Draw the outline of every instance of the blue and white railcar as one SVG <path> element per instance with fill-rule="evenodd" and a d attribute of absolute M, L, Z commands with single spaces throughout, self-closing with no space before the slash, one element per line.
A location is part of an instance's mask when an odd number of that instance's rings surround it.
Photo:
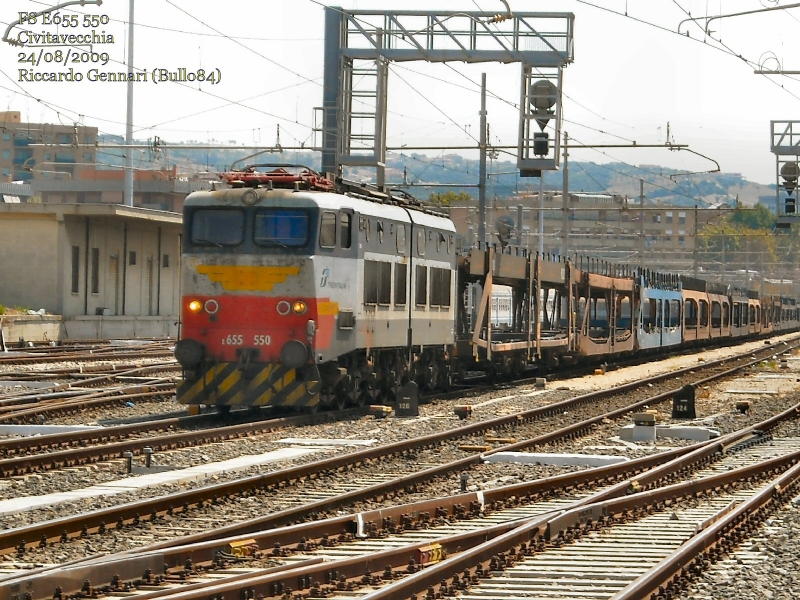
<path fill-rule="evenodd" d="M 682 299 L 680 282 L 672 276 L 655 273 L 646 273 L 641 275 L 640 292 L 640 307 L 637 334 L 638 349 L 645 350 L 678 345 L 682 342 L 681 321 L 681 309 Z"/>

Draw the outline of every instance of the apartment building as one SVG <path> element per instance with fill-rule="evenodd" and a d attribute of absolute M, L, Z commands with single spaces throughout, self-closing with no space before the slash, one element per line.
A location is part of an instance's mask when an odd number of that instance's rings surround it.
<path fill-rule="evenodd" d="M 22 122 L 20 111 L 0 111 L 0 175 L 3 181 L 28 181 L 50 177 L 71 178 L 75 173 L 76 164 L 95 164 L 95 149 L 91 147 L 77 147 L 84 144 L 96 144 L 99 129 L 75 124 L 32 123 Z"/>
<path fill-rule="evenodd" d="M 649 268 L 673 271 L 688 271 L 694 268 L 696 234 L 699 229 L 728 212 L 727 210 L 650 204 L 641 205 L 639 200 L 617 195 L 578 193 L 569 195 L 568 214 L 567 253 L 571 256 L 578 254 L 618 263 L 637 265 L 642 264 Z M 496 242 L 496 223 L 502 219 L 514 221 L 512 241 L 535 250 L 539 248 L 540 218 L 544 226 L 544 253 L 561 253 L 564 226 L 562 196 L 559 192 L 545 193 L 542 210 L 538 194 L 517 196 L 508 200 L 508 205 L 490 206 L 487 210 L 486 231 Z M 471 242 L 476 239 L 478 228 L 478 210 L 476 205 L 453 205 L 449 211 L 459 233 Z"/>

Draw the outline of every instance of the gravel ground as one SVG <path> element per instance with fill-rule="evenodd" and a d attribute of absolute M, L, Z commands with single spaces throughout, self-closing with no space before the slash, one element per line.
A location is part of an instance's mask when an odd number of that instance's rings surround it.
<path fill-rule="evenodd" d="M 163 462 L 167 455 L 172 465 L 186 459 L 191 464 L 228 458 L 232 455 L 251 454 L 275 448 L 276 437 L 377 438 L 383 443 L 450 428 L 460 424 L 451 414 L 451 402 L 441 401 L 421 408 L 422 417 L 415 419 L 362 419 L 303 428 L 301 432 L 288 430 L 275 434 L 217 444 L 166 454 L 157 459 Z M 724 434 L 795 404 L 795 394 L 784 391 L 770 396 L 763 402 L 755 401 L 748 415 L 737 412 L 726 390 L 774 372 L 766 365 L 736 380 L 709 387 L 708 395 L 697 399 L 698 421 L 719 427 Z M 170 520 L 167 530 L 172 530 L 168 538 L 200 528 L 207 529 L 250 517 L 254 514 L 265 514 L 299 503 L 288 489 L 245 498 L 236 498 L 222 505 L 192 512 L 180 521 Z M 145 523 L 134 531 L 110 533 L 36 552 L 36 560 L 61 561 L 76 557 L 88 551 L 109 551 L 148 544 L 165 537 L 163 525 Z M 24 513 L 0 521 L 0 527 L 6 528 L 100 508 L 124 502 L 241 477 L 243 473 L 215 476 L 189 486 L 168 485 L 121 496 L 92 499 Z M 586 452 L 594 454 L 621 454 L 633 458 L 689 442 L 659 442 L 659 446 L 623 444 L 616 437 L 619 425 L 609 422 L 580 438 L 547 450 Z M 537 465 L 502 465 L 480 465 L 470 471 L 469 489 L 482 489 L 559 474 L 576 468 L 567 469 Z M 68 471 L 73 483 L 58 480 L 53 475 L 15 480 L 2 494 L 9 496 L 27 495 L 40 486 L 45 491 L 78 485 L 88 477 L 94 483 L 105 477 L 115 479 L 123 468 L 119 460 Z M 523 388 L 513 395 L 509 389 L 498 390 L 470 400 L 478 410 L 492 411 L 486 417 L 508 412 L 523 405 L 527 408 L 553 402 L 570 394 L 560 389 L 521 398 L 530 388 Z M 465 456 L 453 443 L 416 453 L 413 458 L 405 457 L 383 460 L 380 469 L 381 473 L 404 473 Z M 458 473 L 425 486 L 417 492 L 380 503 L 366 502 L 346 511 L 361 510 L 437 497 L 459 492 Z M 570 414 L 552 417 L 546 428 L 543 421 L 522 425 L 512 432 L 517 437 L 530 437 L 555 426 L 578 420 L 579 408 Z M 328 491 L 342 481 L 340 476 L 322 478 L 303 484 L 302 492 Z M 345 475 L 350 482 L 369 475 L 370 467 Z M 317 460 L 340 450 L 309 455 L 292 464 Z M 247 471 L 252 474 L 287 466 L 276 464 Z M 484 443 L 482 435 L 458 443 Z M 486 433 L 508 436 L 508 430 Z M 666 387 L 675 387 L 674 381 Z"/>
<path fill-rule="evenodd" d="M 383 444 L 453 428 L 462 424 L 452 414 L 453 405 L 469 402 L 474 406 L 473 419 L 485 419 L 543 405 L 593 389 L 608 388 L 639 377 L 646 373 L 667 372 L 698 363 L 698 356 L 678 356 L 640 367 L 633 367 L 551 384 L 555 388 L 542 393 L 527 387 L 501 386 L 489 393 L 455 401 L 437 401 L 421 407 L 419 418 L 376 420 L 370 417 L 352 421 L 283 430 L 275 433 L 156 455 L 156 463 L 182 467 L 222 460 L 245 454 L 257 454 L 277 448 L 276 440 L 283 437 L 377 439 Z M 797 402 L 790 383 L 796 383 L 795 367 L 778 372 L 775 365 L 765 364 L 735 381 L 712 386 L 696 402 L 699 423 L 717 427 L 725 433 L 762 419 Z M 110 461 L 38 476 L 34 475 L 0 482 L 0 498 L 39 494 L 78 488 L 124 477 L 123 461 Z M 85 500 L 19 514 L 0 520 L 0 527 L 7 528 L 118 504 L 286 467 L 289 463 L 276 463 L 236 474 L 222 474 L 184 486 L 172 484 L 123 495 Z M 225 505 L 191 512 L 186 520 L 207 529 L 259 514 L 271 512 L 296 503 L 285 490 L 232 500 Z M 658 446 L 621 443 L 617 437 L 619 423 L 609 421 L 576 440 L 540 449 L 599 454 L 618 454 L 633 458 L 689 442 L 659 442 Z M 143 545 L 165 537 L 158 524 L 144 524 L 136 530 L 142 534 L 119 532 L 47 549 L 37 560 L 62 561 L 89 551 L 108 551 Z M 564 473 L 566 469 L 536 465 L 526 466 L 502 464 L 480 466 L 471 470 L 469 485 L 472 489 L 493 487 Z M 419 452 L 413 458 L 405 457 L 381 461 L 381 473 L 405 473 L 467 455 L 456 446 L 465 443 L 485 443 L 483 435 Z M 583 408 L 566 413 L 512 429 L 486 433 L 525 439 L 579 419 Z M 438 497 L 459 491 L 458 473 L 426 486 L 418 492 L 384 503 L 388 505 Z M 134 407 L 119 407 L 119 416 L 131 416 L 135 409 L 141 409 L 140 415 L 151 414 L 158 409 L 168 412 L 179 407 L 173 401 L 137 403 Z M 751 385 L 746 396 L 753 403 L 748 415 L 742 415 L 734 408 L 737 399 L 725 390 Z M 326 490 L 341 482 L 341 475 L 308 482 L 303 487 L 303 491 Z M 301 464 L 348 450 L 339 448 L 308 455 L 290 464 Z M 719 349 L 704 355 L 708 361 L 735 350 Z M 668 421 L 669 407 L 659 408 L 663 415 L 659 422 Z M 681 386 L 678 378 L 665 384 L 664 389 Z M 774 394 L 761 394 L 767 385 L 775 387 Z M 351 480 L 363 475 L 358 470 L 345 477 Z M 377 507 L 377 503 L 364 503 L 359 510 Z M 752 350 L 760 349 L 764 343 L 748 344 Z M 611 399 L 605 403 L 610 407 L 617 400 Z M 587 415 L 597 413 L 587 408 Z"/>
<path fill-rule="evenodd" d="M 176 364 L 174 360 L 168 356 L 142 357 L 133 358 L 122 355 L 117 358 L 102 357 L 95 360 L 83 360 L 73 361 L 69 360 L 48 362 L 17 364 L 0 362 L 0 373 L 18 373 L 47 372 L 64 369 L 85 369 L 102 367 L 111 368 L 115 365 L 130 365 L 145 366 L 164 363 Z"/>
<path fill-rule="evenodd" d="M 286 445 L 275 443 L 278 439 L 289 437 L 355 439 L 375 439 L 384 444 L 447 430 L 463 424 L 452 415 L 452 406 L 465 401 L 437 401 L 421 407 L 419 419 L 378 419 L 369 418 L 298 428 L 288 428 L 279 432 L 158 454 L 155 458 L 156 463 L 180 468 L 229 459 L 241 455 L 269 452 Z M 34 474 L 0 483 L 0 499 L 23 496 L 30 496 L 85 487 L 126 477 L 124 461 L 117 460 L 87 466 L 77 467 L 43 475 Z M 757 421 L 795 404 L 794 394 L 784 393 L 763 402 L 755 398 L 748 416 L 743 415 L 734 409 L 725 388 L 745 386 L 752 377 L 751 372 L 748 377 L 714 386 L 706 398 L 698 398 L 696 406 L 699 417 L 694 423 L 715 427 L 726 433 Z M 560 384 L 556 390 L 537 392 L 528 387 L 499 389 L 469 400 L 474 406 L 473 419 L 484 419 L 545 405 L 572 396 L 565 389 L 589 379 L 585 377 Z M 658 445 L 638 445 L 621 442 L 617 438 L 619 423 L 610 421 L 574 441 L 541 447 L 539 451 L 579 452 L 597 454 L 617 454 L 633 458 L 668 448 L 692 443 L 678 440 L 659 441 Z M 579 419 L 581 413 L 589 416 L 597 413 L 593 409 L 582 409 L 557 417 L 553 417 L 507 430 L 486 433 L 486 437 L 493 435 L 526 439 Z M 120 412 L 128 416 L 135 412 L 152 415 L 154 407 L 163 410 L 176 405 L 168 401 L 140 403 L 132 407 L 119 407 Z M 359 448 L 337 448 L 312 455 L 308 460 L 315 460 Z M 137 491 L 136 497 L 148 497 L 166 492 L 165 488 Z M 460 440 L 458 444 L 485 444 L 484 435 Z M 285 467 L 287 463 L 278 463 L 273 466 L 249 469 L 247 474 Z M 671 422 L 667 406 L 661 409 L 660 422 Z M 613 404 L 626 405 L 630 400 L 606 402 L 606 410 Z M 131 500 L 126 496 L 115 496 L 113 503 Z M 665 383 L 665 388 L 676 387 L 681 383 L 677 381 Z M 0 519 L 0 526 L 10 526 L 4 519 Z M 783 384 L 789 379 L 775 379 Z M 608 374 L 595 379 L 608 378 Z"/>
<path fill-rule="evenodd" d="M 757 533 L 729 555 L 702 574 L 687 592 L 675 597 L 690 600 L 794 600 L 800 592 L 800 495 L 767 520 Z"/>

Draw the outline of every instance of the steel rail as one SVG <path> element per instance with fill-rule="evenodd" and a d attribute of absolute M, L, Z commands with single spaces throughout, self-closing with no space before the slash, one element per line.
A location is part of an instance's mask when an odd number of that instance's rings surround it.
<path fill-rule="evenodd" d="M 19 456 L 0 460 L 0 477 L 5 477 L 118 458 L 122 458 L 125 452 L 140 453 L 147 447 L 160 451 L 211 443 L 265 433 L 281 429 L 328 422 L 342 419 L 351 416 L 363 416 L 364 409 L 352 409 L 338 413 L 326 412 L 309 415 L 302 415 L 264 419 L 197 430 L 178 432 L 157 436 L 122 440 L 97 446 L 74 448 L 34 455 Z M 95 439 L 109 439 L 113 436 L 126 437 L 132 434 L 169 429 L 188 425 L 194 422 L 205 422 L 209 420 L 207 414 L 195 417 L 184 417 L 92 430 Z M 85 431 L 78 431 L 68 438 L 69 434 L 55 434 L 34 439 L 36 444 L 58 444 L 75 440 L 85 441 L 88 437 Z M 22 439 L 0 440 L 0 452 L 9 448 L 22 449 Z"/>
<path fill-rule="evenodd" d="M 175 383 L 159 383 L 155 382 L 151 384 L 139 384 L 95 391 L 76 397 L 71 397 L 61 402 L 41 403 L 25 409 L 5 412 L 0 411 L 0 423 L 25 423 L 38 422 L 40 415 L 70 414 L 81 413 L 87 408 L 101 406 L 123 402 L 139 398 L 175 395 Z"/>
<path fill-rule="evenodd" d="M 362 596 L 361 600 L 393 600 L 412 597 L 427 590 L 436 593 L 438 588 L 455 585 L 465 572 L 474 572 L 476 568 L 502 554 L 520 555 L 524 553 L 527 546 L 538 541 L 549 542 L 557 539 L 568 542 L 600 523 L 610 524 L 616 520 L 624 520 L 633 512 L 664 502 L 719 489 L 741 480 L 747 480 L 783 469 L 791 468 L 784 476 L 792 474 L 795 481 L 800 474 L 800 451 L 707 478 L 677 484 L 598 503 L 593 498 L 578 502 L 573 508 L 558 515 L 546 515 L 521 524 L 515 529 L 400 581 Z M 623 598 L 629 600 L 645 598 L 643 594 L 633 593 Z M 724 523 L 720 520 L 714 528 L 721 527 Z M 773 482 L 766 490 L 771 489 L 777 482 Z M 675 563 L 681 559 L 677 556 Z"/>
<path fill-rule="evenodd" d="M 325 459 L 286 469 L 168 495 L 7 530 L 0 532 L 0 553 L 10 552 L 27 545 L 46 543 L 94 531 L 103 532 L 107 526 L 121 527 L 125 524 L 161 514 L 170 514 L 193 505 L 198 506 L 255 489 L 271 489 L 373 461 L 392 455 L 401 454 L 480 432 L 536 419 L 568 408 L 632 390 L 647 384 L 671 378 L 682 373 L 697 370 L 697 366 L 659 375 L 604 390 L 596 391 L 546 406 L 514 414 L 487 420 L 442 432 Z M 410 489 L 423 482 L 478 463 L 482 460 L 482 454 L 474 454 L 463 459 L 325 500 L 286 510 L 215 530 L 210 534 L 197 534 L 159 544 L 161 548 L 206 539 L 211 535 L 218 537 L 242 534 L 262 529 L 267 526 L 276 527 L 363 499 L 392 495 L 403 489 Z M 702 368 L 710 368 L 742 358 L 730 358 L 703 363 Z M 756 363 L 759 358 L 741 364 L 718 375 L 718 378 Z M 492 451 L 506 451 L 505 445 Z"/>
<path fill-rule="evenodd" d="M 481 462 L 483 456 L 499 451 L 504 451 L 507 447 L 501 447 L 487 453 L 471 455 L 444 465 L 434 467 L 415 473 L 339 495 L 334 499 L 323 499 L 300 506 L 287 509 L 210 531 L 150 545 L 139 549 L 141 551 L 170 548 L 179 545 L 202 542 L 228 536 L 245 535 L 268 528 L 284 526 L 336 508 L 350 505 L 355 502 L 372 498 L 391 497 L 400 490 L 413 488 L 418 485 L 451 472 L 469 468 Z M 262 480 L 260 486 L 280 486 L 285 480 L 291 483 L 313 476 L 323 470 L 317 466 L 322 463 L 335 464 L 334 470 L 340 470 L 346 466 L 348 457 L 352 460 L 356 455 L 371 456 L 363 462 L 372 461 L 380 456 L 374 452 L 364 451 L 305 465 L 314 468 L 313 474 L 299 466 L 271 474 L 259 476 Z M 518 421 L 516 414 L 508 417 L 480 423 L 463 428 L 473 433 L 479 428 L 486 429 L 494 427 L 496 422 Z M 552 440 L 549 434 L 528 440 L 530 446 Z M 575 434 L 576 425 L 563 428 L 565 438 Z M 426 437 L 440 440 L 447 435 L 455 437 L 452 431 L 447 434 L 435 434 Z M 216 489 L 224 487 L 226 495 L 230 493 L 231 484 L 219 484 Z M 623 485 L 619 493 L 626 493 L 628 485 Z M 534 413 L 556 405 L 526 412 Z M 598 393 L 594 392 L 578 398 L 590 397 Z M 796 414 L 786 410 L 787 415 L 792 417 Z M 749 363 L 733 369 L 745 368 Z M 598 392 L 605 395 L 612 390 Z M 730 370 L 718 376 L 728 375 Z M 619 387 L 628 387 L 633 384 L 626 384 Z M 513 447 L 525 447 L 516 443 Z M 206 493 L 206 498 L 215 496 Z M 4 540 L 0 534 L 0 543 Z M 158 508 L 157 513 L 164 511 Z"/>
<path fill-rule="evenodd" d="M 569 509 L 550 512 L 533 518 L 503 523 L 464 533 L 412 543 L 397 549 L 326 563 L 310 569 L 304 564 L 266 576 L 260 572 L 179 589 L 156 590 L 136 599 L 142 600 L 168 596 L 174 600 L 195 600 L 233 592 L 251 597 L 250 591 L 265 596 L 281 596 L 294 590 L 310 589 L 312 597 L 325 597 L 343 586 L 339 579 L 360 579 L 360 583 L 375 585 L 389 582 L 405 573 L 414 573 L 422 566 L 408 561 L 430 544 L 439 544 L 450 558 L 364 596 L 367 600 L 391 600 L 410 597 L 441 585 L 451 589 L 469 573 L 469 582 L 479 575 L 476 566 L 496 558 L 500 552 L 522 554 L 533 541 L 568 541 L 598 523 L 610 524 L 627 518 L 631 513 L 678 498 L 695 496 L 786 469 L 800 460 L 800 450 L 721 474 L 599 503 L 594 502 L 597 495 L 573 503 Z M 522 492 L 526 494 L 518 503 L 534 501 L 543 485 L 555 490 L 563 481 L 540 480 L 486 491 L 486 507 L 471 507 L 479 503 L 477 494 L 467 494 L 371 511 L 265 532 L 251 539 L 260 549 L 291 544 L 303 551 L 304 544 L 325 545 L 316 541 L 333 531 L 352 539 L 364 523 L 392 520 L 405 516 L 415 517 L 418 523 L 431 523 L 430 515 L 463 519 L 500 509 L 504 502 Z M 177 574 L 193 571 L 199 562 L 212 560 L 224 567 L 225 560 L 216 558 L 234 538 L 204 545 L 184 546 L 162 552 L 130 553 L 80 563 L 81 573 L 95 582 L 104 581 L 130 562 L 154 556 L 163 566 L 162 576 L 173 570 Z M 36 589 L 33 600 L 50 597 L 57 568 L 26 579 L 29 589 Z M 414 529 L 414 521 L 403 520 L 400 529 Z M 471 510 L 459 511 L 470 497 Z M 383 532 L 374 529 L 369 537 L 379 538 Z M 609 468 L 591 469 L 595 477 Z M 623 470 L 628 465 L 614 465 L 614 471 Z M 569 474 L 561 479 L 573 478 L 580 474 Z M 378 577 L 376 567 L 384 571 Z"/>
<path fill-rule="evenodd" d="M 734 509 L 718 515 L 715 521 L 680 547 L 667 558 L 612 597 L 612 600 L 630 600 L 646 598 L 669 590 L 671 584 L 681 577 L 692 576 L 700 572 L 704 557 L 718 549 L 720 553 L 730 550 L 737 538 L 742 537 L 767 515 L 763 514 L 772 506 L 785 503 L 795 494 L 800 486 L 800 463 L 796 465 Z"/>
<path fill-rule="evenodd" d="M 137 348 L 136 351 L 125 350 L 112 353 L 110 352 L 78 353 L 66 353 L 62 355 L 54 356 L 20 356 L 16 355 L 8 356 L 4 356 L 0 353 L 0 364 L 25 364 L 90 361 L 111 360 L 120 360 L 136 358 L 152 358 L 173 356 L 173 351 L 165 349 L 145 349 Z"/>

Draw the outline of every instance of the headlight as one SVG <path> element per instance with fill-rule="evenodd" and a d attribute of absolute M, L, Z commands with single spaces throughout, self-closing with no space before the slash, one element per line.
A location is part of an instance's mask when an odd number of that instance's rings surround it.
<path fill-rule="evenodd" d="M 219 309 L 219 305 L 217 301 L 213 299 L 208 299 L 205 303 L 204 307 L 206 312 L 212 315 L 216 314 Z"/>
<path fill-rule="evenodd" d="M 293 303 L 292 309 L 294 313 L 299 315 L 305 313 L 307 309 L 307 306 L 305 302 L 301 300 L 298 300 Z"/>
<path fill-rule="evenodd" d="M 276 310 L 280 315 L 285 316 L 291 311 L 291 305 L 287 301 L 283 300 L 278 302 L 276 306 Z"/>
<path fill-rule="evenodd" d="M 188 307 L 189 311 L 195 313 L 199 312 L 202 308 L 202 303 L 197 300 L 193 300 L 189 302 Z"/>

